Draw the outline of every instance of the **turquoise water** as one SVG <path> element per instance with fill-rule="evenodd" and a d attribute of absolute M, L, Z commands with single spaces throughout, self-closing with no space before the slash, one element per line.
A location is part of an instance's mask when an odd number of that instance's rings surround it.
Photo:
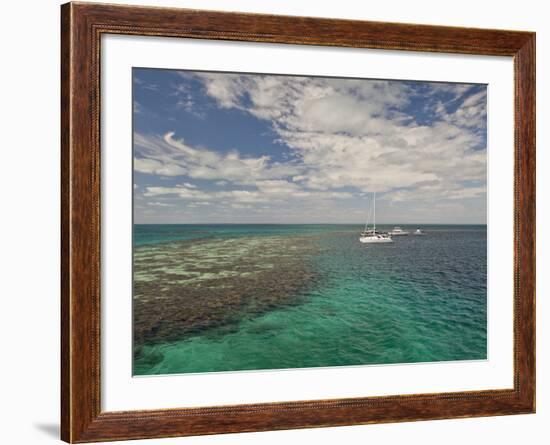
<path fill-rule="evenodd" d="M 267 369 L 485 359 L 487 354 L 486 305 L 486 226 L 423 226 L 426 236 L 394 237 L 395 243 L 380 245 L 365 245 L 358 242 L 359 225 L 136 225 L 134 231 L 135 258 L 134 315 L 134 375 Z M 412 231 L 416 226 L 401 225 Z M 393 226 L 379 226 L 389 230 Z"/>
<path fill-rule="evenodd" d="M 356 225 L 302 224 L 290 224 L 286 225 L 278 224 L 211 224 L 207 225 L 177 224 L 135 224 L 134 229 L 134 246 L 162 243 L 166 243 L 171 241 L 210 238 L 229 238 L 278 235 L 282 236 L 303 235 L 312 235 L 342 231 L 356 231 L 362 228 Z"/>

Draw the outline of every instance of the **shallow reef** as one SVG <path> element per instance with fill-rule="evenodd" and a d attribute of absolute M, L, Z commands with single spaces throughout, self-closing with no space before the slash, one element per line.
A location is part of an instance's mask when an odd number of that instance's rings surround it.
<path fill-rule="evenodd" d="M 135 354 L 139 354 L 140 345 L 177 340 L 219 326 L 230 326 L 244 317 L 257 315 L 280 306 L 299 303 L 304 290 L 315 284 L 317 277 L 310 262 L 317 249 L 313 236 L 259 236 L 223 239 L 215 238 L 181 241 L 137 247 L 134 251 L 134 274 L 133 305 Z"/>

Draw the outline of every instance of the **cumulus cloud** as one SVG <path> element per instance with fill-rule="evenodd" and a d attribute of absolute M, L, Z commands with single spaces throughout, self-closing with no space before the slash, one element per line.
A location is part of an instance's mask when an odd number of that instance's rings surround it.
<path fill-rule="evenodd" d="M 300 159 L 303 173 L 296 177 L 302 184 L 313 189 L 326 190 L 336 187 L 355 187 L 362 191 L 390 191 L 429 181 L 440 181 L 442 194 L 457 181 L 468 179 L 485 180 L 486 154 L 480 147 L 485 139 L 476 130 L 485 129 L 486 107 L 486 94 L 484 90 L 472 95 L 465 95 L 473 86 L 457 84 L 430 84 L 430 88 L 420 87 L 417 92 L 409 82 L 373 81 L 276 76 L 200 73 L 195 76 L 203 81 L 206 93 L 216 100 L 220 107 L 240 109 L 258 118 L 270 121 L 281 142 L 292 148 Z M 438 121 L 422 125 L 404 110 L 416 94 L 435 98 L 445 93 L 454 110 L 449 112 L 439 99 L 431 113 Z"/>
<path fill-rule="evenodd" d="M 156 186 L 147 186 L 143 196 L 149 197 L 168 196 L 176 196 L 182 200 L 191 201 L 196 204 L 200 202 L 203 204 L 214 202 L 247 203 L 265 203 L 278 201 L 297 200 L 304 198 L 308 198 L 317 200 L 328 199 L 348 199 L 353 196 L 351 193 L 343 192 L 320 193 L 315 191 L 308 191 L 301 189 L 298 185 L 282 180 L 267 180 L 263 181 L 257 181 L 250 184 L 251 189 L 241 189 L 217 191 L 207 191 L 191 188 L 183 184 L 172 187 Z"/>
<path fill-rule="evenodd" d="M 470 199 L 483 200 L 486 195 L 486 155 L 485 138 L 487 107 L 486 89 L 473 89 L 473 85 L 284 76 L 186 72 L 181 75 L 187 81 L 192 80 L 202 86 L 202 91 L 221 110 L 234 110 L 268 124 L 276 136 L 277 142 L 290 151 L 291 156 L 279 157 L 270 152 L 254 155 L 243 155 L 237 151 L 225 151 L 191 145 L 185 141 L 185 135 L 173 131 L 161 134 L 135 133 L 134 138 L 135 155 L 134 168 L 139 173 L 183 179 L 177 186 L 145 186 L 144 197 L 166 196 L 194 203 L 228 202 L 235 208 L 277 202 L 346 200 L 376 191 L 390 204 L 428 200 L 455 207 L 457 201 Z M 192 113 L 193 103 L 187 86 L 176 87 L 176 95 Z"/>
<path fill-rule="evenodd" d="M 168 176 L 180 176 L 185 175 L 191 178 L 213 180 L 224 180 L 243 183 L 253 180 L 276 178 L 297 174 L 300 170 L 298 166 L 289 163 L 285 164 L 271 161 L 269 156 L 265 155 L 257 157 L 243 157 L 236 151 L 225 154 L 204 148 L 197 148 L 186 144 L 184 140 L 175 138 L 173 131 L 160 136 L 147 136 L 137 133 L 134 137 L 134 147 L 136 155 L 134 162 L 134 169 L 140 172 Z"/>
<path fill-rule="evenodd" d="M 170 203 L 158 201 L 151 201 L 147 203 L 147 205 L 155 207 L 172 207 L 175 205 L 172 203 Z"/>

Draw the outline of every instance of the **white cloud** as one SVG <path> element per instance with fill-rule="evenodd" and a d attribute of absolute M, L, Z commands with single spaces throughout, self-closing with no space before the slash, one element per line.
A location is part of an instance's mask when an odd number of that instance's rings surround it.
<path fill-rule="evenodd" d="M 279 201 L 298 200 L 305 198 L 309 198 L 314 200 L 331 199 L 350 199 L 353 195 L 347 192 L 337 192 L 323 193 L 316 191 L 308 191 L 304 190 L 296 184 L 281 180 L 267 180 L 263 181 L 259 181 L 249 184 L 252 188 L 248 190 L 242 189 L 218 191 L 209 191 L 193 189 L 188 187 L 184 184 L 172 187 L 156 186 L 147 186 L 144 197 L 175 196 L 183 200 L 192 201 L 195 203 L 202 202 L 202 205 L 213 202 L 252 203 L 263 203 Z"/>
<path fill-rule="evenodd" d="M 157 201 L 150 201 L 152 202 L 148 202 L 147 205 L 157 207 L 173 207 L 174 205 L 173 203 L 169 203 Z"/>
<path fill-rule="evenodd" d="M 185 174 L 186 170 L 178 165 L 174 163 L 164 162 L 149 158 L 134 158 L 134 170 L 138 172 L 158 175 L 165 176 L 176 176 Z"/>
<path fill-rule="evenodd" d="M 135 157 L 134 166 L 135 170 L 144 173 L 169 176 L 180 176 L 184 175 L 196 179 L 221 180 L 244 183 L 254 180 L 285 177 L 299 173 L 298 167 L 290 163 L 283 164 L 271 161 L 269 156 L 251 157 L 242 157 L 236 151 L 225 154 L 203 148 L 196 148 L 189 145 L 182 139 L 175 139 L 173 131 L 161 136 L 145 136 L 137 133 L 134 138 L 135 149 L 139 157 Z"/>
<path fill-rule="evenodd" d="M 448 123 L 453 124 L 459 127 L 476 128 L 485 128 L 486 118 L 486 106 L 487 100 L 486 91 L 481 91 L 465 98 L 457 109 L 453 113 L 448 113 L 444 105 L 440 102 L 438 103 L 437 110 L 439 116 Z"/>
<path fill-rule="evenodd" d="M 325 190 L 336 187 L 355 187 L 363 191 L 389 191 L 432 180 L 438 180 L 443 184 L 469 179 L 485 181 L 486 153 L 478 148 L 482 141 L 481 135 L 464 127 L 476 129 L 484 128 L 486 113 L 486 91 L 468 96 L 452 114 L 439 112 L 441 120 L 430 125 L 420 125 L 400 110 L 411 98 L 411 85 L 401 82 L 295 78 L 279 76 L 248 76 L 212 74 L 200 74 L 208 86 L 207 92 L 219 102 L 221 106 L 238 108 L 260 118 L 270 120 L 281 141 L 293 148 L 302 162 L 305 171 L 296 178 L 310 188 Z M 458 101 L 471 89 L 471 85 L 449 84 L 431 84 L 427 96 L 443 93 L 452 95 L 451 101 Z"/>
<path fill-rule="evenodd" d="M 186 182 L 174 187 L 147 187 L 144 196 L 150 197 L 170 195 L 192 203 L 227 203 L 239 206 L 277 202 L 306 201 L 358 199 L 362 193 L 384 192 L 383 200 L 392 203 L 432 200 L 450 205 L 464 199 L 484 199 L 486 192 L 486 151 L 483 145 L 486 116 L 486 91 L 470 94 L 471 85 L 451 84 L 420 84 L 418 92 L 407 82 L 374 81 L 217 73 L 185 73 L 181 76 L 202 82 L 205 92 L 223 109 L 236 109 L 269 123 L 281 143 L 293 151 L 287 162 L 275 162 L 271 155 L 243 156 L 237 151 L 227 153 L 190 145 L 172 132 L 159 136 L 135 134 L 136 155 L 135 170 L 154 175 L 179 176 L 213 183 L 224 190 L 204 189 Z M 406 111 L 416 93 L 416 107 L 422 106 L 430 119 L 426 123 L 416 122 L 414 115 Z"/>

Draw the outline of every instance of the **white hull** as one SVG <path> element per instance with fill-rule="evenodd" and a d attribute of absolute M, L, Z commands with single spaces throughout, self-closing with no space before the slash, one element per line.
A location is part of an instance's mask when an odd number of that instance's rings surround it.
<path fill-rule="evenodd" d="M 371 229 L 368 228 L 368 221 L 364 230 L 360 235 L 359 240 L 362 243 L 371 243 L 375 244 L 382 243 L 389 243 L 393 242 L 393 241 L 390 235 L 386 233 L 381 233 L 376 231 L 376 195 L 374 192 L 373 199 L 373 210 L 374 215 L 373 220 L 373 228 Z"/>
<path fill-rule="evenodd" d="M 389 232 L 389 235 L 394 236 L 404 236 L 409 235 L 410 232 L 404 230 L 400 227 L 399 226 L 395 226 L 393 230 Z"/>
<path fill-rule="evenodd" d="M 368 236 L 369 237 L 360 237 L 359 240 L 362 243 L 390 243 L 394 241 L 390 238 L 386 237 L 381 238 Z"/>

